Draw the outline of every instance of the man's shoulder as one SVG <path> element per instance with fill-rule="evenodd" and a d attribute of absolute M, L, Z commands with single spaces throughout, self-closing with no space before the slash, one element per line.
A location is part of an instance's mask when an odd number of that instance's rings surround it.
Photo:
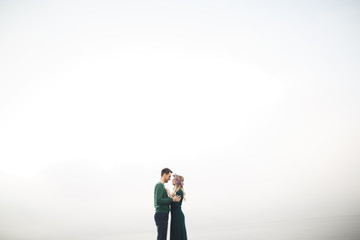
<path fill-rule="evenodd" d="M 164 187 L 164 184 L 160 183 L 162 182 L 157 182 L 155 185 L 155 187 Z"/>

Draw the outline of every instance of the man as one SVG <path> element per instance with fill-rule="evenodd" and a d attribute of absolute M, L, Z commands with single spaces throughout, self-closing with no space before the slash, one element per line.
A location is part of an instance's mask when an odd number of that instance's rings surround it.
<path fill-rule="evenodd" d="M 169 168 L 164 168 L 161 172 L 161 177 L 160 182 L 159 182 L 155 185 L 154 194 L 154 204 L 156 212 L 154 217 L 157 228 L 157 231 L 158 235 L 157 240 L 166 240 L 167 236 L 168 223 L 169 209 L 169 205 L 173 202 L 177 202 L 181 201 L 179 196 L 169 197 L 164 184 L 168 182 L 170 180 L 172 172 Z"/>

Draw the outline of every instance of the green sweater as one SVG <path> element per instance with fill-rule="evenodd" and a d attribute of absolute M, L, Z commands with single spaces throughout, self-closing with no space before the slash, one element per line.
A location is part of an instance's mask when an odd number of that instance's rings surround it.
<path fill-rule="evenodd" d="M 171 204 L 172 200 L 172 198 L 169 198 L 167 194 L 167 192 L 164 185 L 160 182 L 159 182 L 155 185 L 154 194 L 154 204 L 156 212 L 161 213 L 168 213 L 169 211 L 169 205 Z"/>

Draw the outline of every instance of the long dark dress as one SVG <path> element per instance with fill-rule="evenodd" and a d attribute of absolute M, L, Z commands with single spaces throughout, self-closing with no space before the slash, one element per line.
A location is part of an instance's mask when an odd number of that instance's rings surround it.
<path fill-rule="evenodd" d="M 170 235 L 170 240 L 187 240 L 187 237 L 185 223 L 185 218 L 181 208 L 183 199 L 183 192 L 180 188 L 175 194 L 181 196 L 181 198 L 180 202 L 172 202 L 171 205 L 171 216 Z"/>

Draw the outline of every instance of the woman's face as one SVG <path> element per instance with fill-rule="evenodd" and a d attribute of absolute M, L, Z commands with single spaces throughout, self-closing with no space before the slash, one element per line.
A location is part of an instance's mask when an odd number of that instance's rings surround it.
<path fill-rule="evenodd" d="M 172 184 L 175 186 L 176 183 L 174 178 L 172 181 Z"/>

